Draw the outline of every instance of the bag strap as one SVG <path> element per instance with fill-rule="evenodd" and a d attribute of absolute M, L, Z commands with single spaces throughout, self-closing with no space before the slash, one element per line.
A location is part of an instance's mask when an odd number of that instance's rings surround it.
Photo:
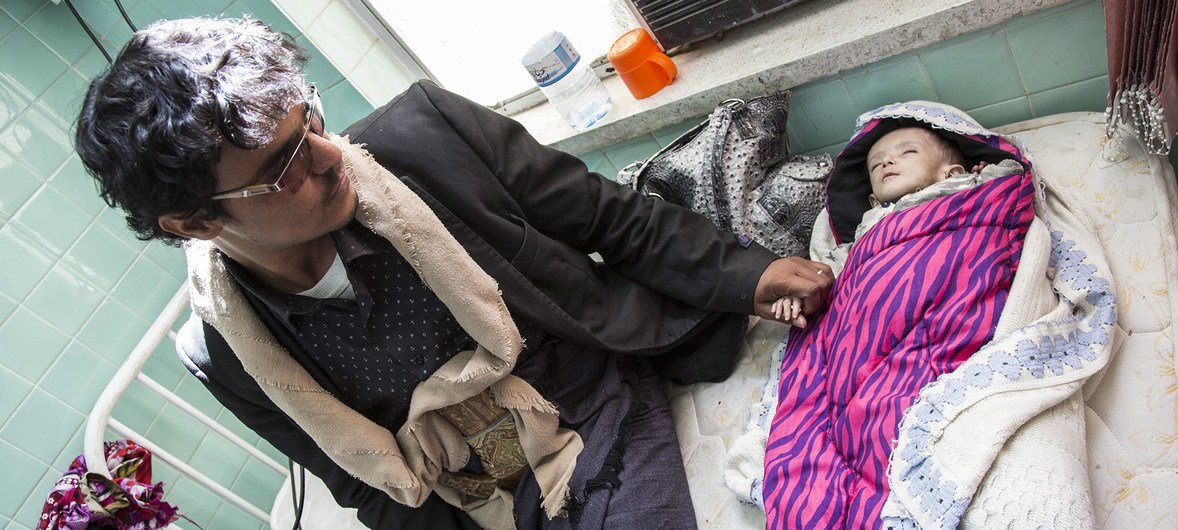
<path fill-rule="evenodd" d="M 688 130 L 644 160 L 633 162 L 623 167 L 617 174 L 617 182 L 637 190 L 641 189 L 642 180 L 648 166 L 656 160 L 668 153 L 685 145 L 695 138 L 701 131 L 709 125 L 713 117 L 714 111 L 705 120 Z M 717 106 L 717 110 L 725 108 L 732 112 L 744 107 L 746 102 L 740 99 L 732 98 L 723 101 Z M 646 195 L 664 199 L 656 193 L 647 192 Z"/>

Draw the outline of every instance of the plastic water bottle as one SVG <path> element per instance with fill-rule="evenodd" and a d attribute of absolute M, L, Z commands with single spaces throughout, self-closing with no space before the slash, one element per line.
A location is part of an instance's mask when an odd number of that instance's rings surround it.
<path fill-rule="evenodd" d="M 523 57 L 522 62 L 546 97 L 571 127 L 580 130 L 587 129 L 600 121 L 611 109 L 611 98 L 608 91 L 566 37 L 561 32 L 552 32 L 535 44 Z"/>

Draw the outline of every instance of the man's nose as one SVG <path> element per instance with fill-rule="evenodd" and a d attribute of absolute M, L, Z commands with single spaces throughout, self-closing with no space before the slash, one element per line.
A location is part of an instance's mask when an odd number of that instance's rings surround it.
<path fill-rule="evenodd" d="M 326 138 L 315 133 L 307 134 L 307 141 L 310 145 L 311 162 L 310 169 L 312 175 L 323 175 L 338 164 L 342 157 L 342 153 L 338 147 L 332 142 Z"/>

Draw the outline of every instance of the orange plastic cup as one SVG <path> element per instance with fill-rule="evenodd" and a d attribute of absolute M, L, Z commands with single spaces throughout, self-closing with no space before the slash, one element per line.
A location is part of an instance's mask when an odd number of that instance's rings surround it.
<path fill-rule="evenodd" d="M 654 94 L 672 82 L 677 74 L 677 68 L 668 56 L 662 52 L 646 30 L 641 27 L 627 32 L 617 39 L 610 48 L 608 55 L 609 60 L 635 99 L 642 99 Z"/>

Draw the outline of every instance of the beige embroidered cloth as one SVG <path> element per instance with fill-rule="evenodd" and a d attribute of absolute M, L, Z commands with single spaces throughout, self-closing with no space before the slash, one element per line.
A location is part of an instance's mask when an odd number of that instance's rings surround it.
<path fill-rule="evenodd" d="M 254 313 L 210 242 L 193 240 L 186 246 L 193 311 L 221 334 L 268 397 L 314 439 L 330 458 L 352 475 L 407 505 L 420 506 L 432 491 L 468 512 L 481 527 L 513 528 L 512 493 L 499 489 L 488 499 L 473 499 L 436 483 L 442 470 L 456 471 L 466 465 L 471 453 L 463 435 L 435 411 L 490 389 L 497 403 L 512 413 L 527 460 L 541 488 L 543 509 L 550 518 L 560 515 L 576 459 L 584 445 L 576 433 L 558 426 L 557 410 L 528 383 L 511 374 L 523 341 L 507 310 L 496 282 L 480 268 L 418 196 L 378 163 L 362 147 L 350 144 L 346 137 L 330 137 L 342 149 L 344 169 L 359 197 L 357 220 L 391 242 L 479 345 L 476 350 L 459 353 L 414 390 L 406 423 L 395 436 L 330 395 L 282 348 Z"/>

